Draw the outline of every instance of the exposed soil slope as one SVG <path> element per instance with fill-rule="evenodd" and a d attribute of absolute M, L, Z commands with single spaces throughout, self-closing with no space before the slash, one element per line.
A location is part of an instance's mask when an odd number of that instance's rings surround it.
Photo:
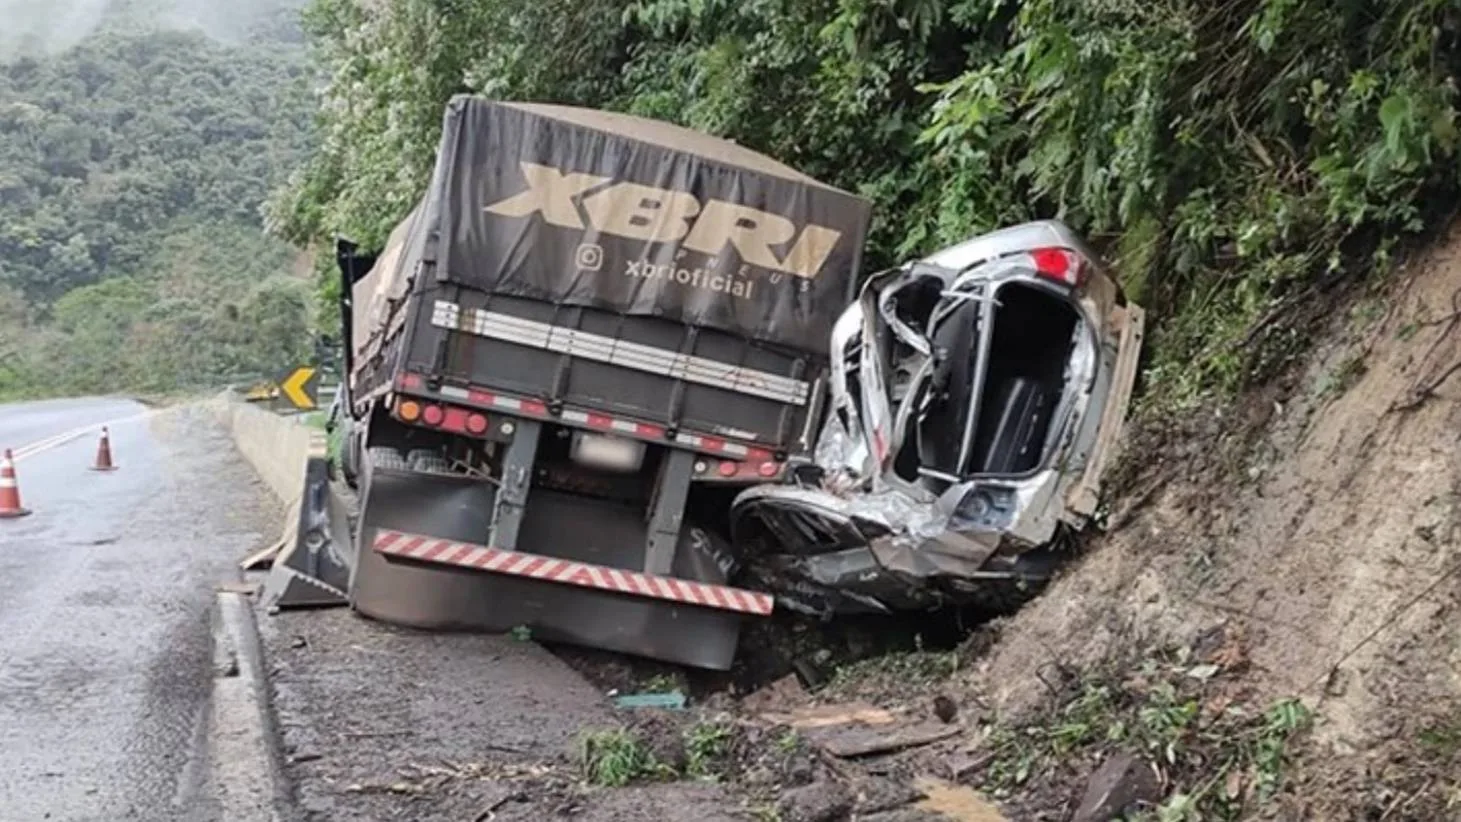
<path fill-rule="evenodd" d="M 1461 740 L 1461 633 L 1455 613 L 1461 589 L 1458 497 L 1461 493 L 1461 373 L 1461 299 L 1461 230 L 1455 230 L 1436 250 L 1410 263 L 1381 293 L 1348 298 L 1308 361 L 1227 413 L 1189 420 L 1189 429 L 1152 447 L 1139 437 L 1127 448 L 1141 468 L 1115 506 L 1110 533 L 1042 597 L 1002 627 L 1000 640 L 959 686 L 1005 717 L 1034 709 L 1059 683 L 1145 648 L 1196 648 L 1223 636 L 1244 697 L 1259 706 L 1294 696 L 1314 711 L 1313 734 L 1280 805 L 1303 818 L 1451 819 L 1461 771 L 1453 767 Z"/>

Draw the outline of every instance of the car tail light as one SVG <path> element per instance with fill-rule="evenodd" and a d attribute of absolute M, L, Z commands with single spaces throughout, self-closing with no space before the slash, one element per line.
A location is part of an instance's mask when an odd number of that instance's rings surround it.
<path fill-rule="evenodd" d="M 1072 287 L 1078 287 L 1084 283 L 1085 272 L 1082 259 L 1071 250 L 1060 248 L 1042 248 L 1031 251 L 1030 255 L 1037 273 L 1044 278 Z"/>
<path fill-rule="evenodd" d="M 400 419 L 409 422 L 413 422 L 419 418 L 421 414 L 421 407 L 417 402 L 409 400 L 401 401 L 397 406 L 397 413 Z"/>
<path fill-rule="evenodd" d="M 441 424 L 445 418 L 445 413 L 444 409 L 436 405 L 427 405 L 422 412 L 422 419 L 429 425 L 436 426 Z"/>
<path fill-rule="evenodd" d="M 479 435 L 485 433 L 488 427 L 488 419 L 482 414 L 473 413 L 469 415 L 466 420 L 466 428 L 470 434 Z"/>

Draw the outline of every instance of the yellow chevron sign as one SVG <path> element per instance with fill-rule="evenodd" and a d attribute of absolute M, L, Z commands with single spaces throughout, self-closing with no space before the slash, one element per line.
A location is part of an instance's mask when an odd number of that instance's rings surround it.
<path fill-rule="evenodd" d="M 317 406 L 317 369 L 312 366 L 299 366 L 278 382 L 279 393 L 299 410 L 314 410 Z"/>

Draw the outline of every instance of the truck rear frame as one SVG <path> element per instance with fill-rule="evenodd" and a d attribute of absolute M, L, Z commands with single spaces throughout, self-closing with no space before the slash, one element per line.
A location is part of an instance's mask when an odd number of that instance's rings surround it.
<path fill-rule="evenodd" d="M 362 501 L 348 594 L 351 605 L 365 616 L 422 628 L 506 631 L 523 626 L 537 636 L 714 669 L 730 667 L 743 617 L 770 614 L 771 596 L 728 586 L 739 558 L 702 512 L 723 513 L 734 490 L 784 477 L 788 465 L 810 453 L 825 391 L 829 318 L 850 298 L 868 214 L 866 203 L 775 166 L 776 187 L 795 183 L 795 208 L 834 197 L 848 209 L 839 231 L 811 225 L 788 253 L 771 249 L 770 262 L 787 269 L 804 263 L 812 240 L 840 237 L 846 247 L 823 281 L 784 272 L 716 273 L 728 257 L 757 248 L 746 238 L 758 219 L 782 218 L 736 204 L 727 246 L 692 272 L 683 247 L 664 257 L 659 241 L 629 249 L 628 278 L 656 268 L 701 291 L 738 287 L 741 301 L 732 312 L 697 291 L 670 312 L 648 302 L 637 280 L 617 306 L 581 298 L 578 279 L 613 276 L 600 269 L 616 257 L 615 238 L 589 232 L 573 251 L 574 283 L 555 297 L 511 279 L 488 288 L 468 281 L 442 237 L 464 234 L 451 197 L 424 200 L 378 257 L 361 256 L 345 243 L 338 252 L 345 289 L 350 405 L 359 430 L 351 438 Z M 557 231 L 574 216 L 594 217 L 586 199 L 563 198 L 556 214 L 523 212 L 533 231 Z M 637 184 L 625 208 L 645 210 L 648 198 L 684 195 Z M 772 305 L 780 326 L 767 326 L 751 296 Z M 450 112 L 442 157 L 454 151 Z M 557 235 L 522 234 L 541 247 Z M 548 111 L 573 123 L 587 114 Z M 529 186 L 543 182 L 524 160 Z M 695 191 L 709 213 L 718 202 Z M 806 305 L 827 316 L 820 327 Z M 598 196 L 578 181 L 578 195 Z M 786 319 L 809 318 L 805 329 Z"/>

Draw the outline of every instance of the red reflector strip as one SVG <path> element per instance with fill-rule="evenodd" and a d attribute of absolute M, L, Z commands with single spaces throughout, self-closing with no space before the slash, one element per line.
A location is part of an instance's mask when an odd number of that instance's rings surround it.
<path fill-rule="evenodd" d="M 771 615 L 774 600 L 769 595 L 739 589 L 641 573 L 473 544 L 380 529 L 373 542 L 374 550 L 384 555 L 469 568 L 631 595 L 685 603 L 761 616 Z"/>

